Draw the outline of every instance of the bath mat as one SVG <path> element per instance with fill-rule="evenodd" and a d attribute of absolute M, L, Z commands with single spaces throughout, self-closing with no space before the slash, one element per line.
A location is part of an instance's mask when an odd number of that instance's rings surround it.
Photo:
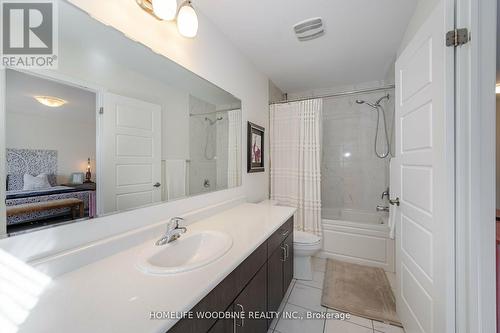
<path fill-rule="evenodd" d="M 375 320 L 394 325 L 402 326 L 396 312 L 395 298 L 383 269 L 342 262 L 337 260 L 327 259 L 322 298 L 322 305 L 331 309 L 370 319 Z"/>

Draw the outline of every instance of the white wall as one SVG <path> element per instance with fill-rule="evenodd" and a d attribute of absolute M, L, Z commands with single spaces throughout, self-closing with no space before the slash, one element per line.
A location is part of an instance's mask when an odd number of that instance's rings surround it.
<path fill-rule="evenodd" d="M 33 114 L 25 114 L 21 112 L 10 112 L 7 110 L 7 114 L 6 122 L 7 126 L 6 137 L 6 144 L 7 148 L 27 149 L 42 149 L 57 150 L 58 154 L 58 163 L 57 178 L 58 184 L 68 183 L 71 173 L 76 172 L 86 172 L 87 162 L 87 158 L 90 157 L 92 161 L 92 170 L 95 170 L 95 162 L 96 134 L 95 123 L 86 123 L 81 121 L 76 124 L 67 119 L 56 116 L 37 116 Z M 88 110 L 90 113 L 94 113 L 95 107 Z"/>
<path fill-rule="evenodd" d="M 282 90 L 275 85 L 271 80 L 268 81 L 269 87 L 269 102 L 277 102 L 282 100 L 284 95 Z"/>
<path fill-rule="evenodd" d="M 413 15 L 408 25 L 398 51 L 398 56 L 403 51 L 419 29 L 425 21 L 429 16 L 436 6 L 441 0 L 418 0 L 417 6 Z"/>
<path fill-rule="evenodd" d="M 242 100 L 242 114 L 244 129 L 248 120 L 269 129 L 268 78 L 258 71 L 251 62 L 242 55 L 212 23 L 199 12 L 199 32 L 197 38 L 189 39 L 180 37 L 174 23 L 160 22 L 141 10 L 134 1 L 122 0 L 71 0 L 70 2 L 80 7 L 93 17 L 116 28 L 132 38 L 140 41 L 158 53 L 167 57 L 236 96 Z M 31 259 L 73 247 L 152 223 L 168 219 L 169 217 L 242 196 L 246 196 L 249 201 L 256 202 L 268 198 L 269 171 L 268 153 L 265 157 L 266 173 L 248 174 L 243 170 L 242 186 L 236 188 L 211 193 L 123 213 L 99 218 L 90 223 L 76 223 L 1 240 L 0 247 L 24 259 Z M 243 135 L 242 145 L 243 151 L 242 161 L 243 169 L 246 163 L 246 135 Z M 266 152 L 269 152 L 268 137 L 266 132 Z"/>

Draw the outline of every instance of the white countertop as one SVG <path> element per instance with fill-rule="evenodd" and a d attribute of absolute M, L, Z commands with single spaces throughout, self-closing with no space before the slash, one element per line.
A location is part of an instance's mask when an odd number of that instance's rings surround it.
<path fill-rule="evenodd" d="M 294 214 L 294 208 L 254 204 L 243 204 L 190 225 L 187 231 L 213 230 L 226 232 L 233 237 L 233 246 L 224 256 L 206 266 L 192 271 L 166 276 L 145 275 L 136 268 L 137 256 L 141 249 L 155 240 L 133 247 L 60 276 L 51 281 L 45 288 L 24 321 L 18 324 L 17 332 L 42 333 L 77 332 L 164 333 L 175 324 L 176 320 L 149 320 L 150 311 L 172 311 L 177 312 L 188 311 L 202 299 L 290 217 Z"/>

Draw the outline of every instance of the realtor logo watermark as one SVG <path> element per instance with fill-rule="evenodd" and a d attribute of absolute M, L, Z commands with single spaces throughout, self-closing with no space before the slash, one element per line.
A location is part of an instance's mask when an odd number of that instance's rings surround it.
<path fill-rule="evenodd" d="M 12 0 L 0 0 L 1 8 L 2 27 L 1 54 L 1 67 L 9 67 L 31 69 L 53 69 L 57 68 L 58 58 L 58 49 L 57 0 L 20 1 Z"/>

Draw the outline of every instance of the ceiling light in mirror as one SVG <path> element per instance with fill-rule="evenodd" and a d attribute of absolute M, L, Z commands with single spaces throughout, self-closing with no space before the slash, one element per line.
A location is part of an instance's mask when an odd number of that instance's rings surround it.
<path fill-rule="evenodd" d="M 187 1 L 182 4 L 177 17 L 177 24 L 178 30 L 181 35 L 185 37 L 192 38 L 196 36 L 198 28 L 198 20 L 196 12 L 192 6 L 190 1 Z"/>
<path fill-rule="evenodd" d="M 35 99 L 40 103 L 46 106 L 51 107 L 59 107 L 67 103 L 67 101 L 60 98 L 55 97 L 51 96 L 34 96 Z"/>
<path fill-rule="evenodd" d="M 152 5 L 154 14 L 159 18 L 163 20 L 170 21 L 175 19 L 177 12 L 177 1 L 175 0 L 152 0 Z"/>

